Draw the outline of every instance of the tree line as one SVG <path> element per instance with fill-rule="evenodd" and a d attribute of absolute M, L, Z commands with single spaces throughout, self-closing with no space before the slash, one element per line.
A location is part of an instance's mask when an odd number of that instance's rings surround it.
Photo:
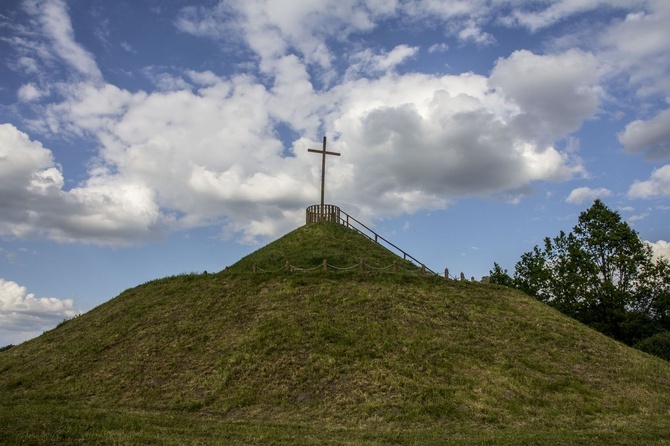
<path fill-rule="evenodd" d="M 596 200 L 590 208 L 579 215 L 577 224 L 568 235 L 562 231 L 554 238 L 545 237 L 543 246 L 535 246 L 532 251 L 524 253 L 516 264 L 512 277 L 495 262 L 490 282 L 517 288 L 573 318 L 615 339 L 670 360 L 670 263 L 663 257 L 654 260 L 652 250 L 626 222 L 622 221 L 620 214 L 610 209 L 600 200 Z"/>

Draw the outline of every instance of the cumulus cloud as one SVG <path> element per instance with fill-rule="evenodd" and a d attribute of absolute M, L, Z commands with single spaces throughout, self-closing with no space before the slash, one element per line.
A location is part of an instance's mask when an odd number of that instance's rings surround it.
<path fill-rule="evenodd" d="M 36 141 L 31 141 L 27 135 L 9 124 L 1 124 L 0 130 L 0 234 L 23 238 L 46 237 L 62 242 L 79 241 L 106 244 L 125 244 L 156 236 L 156 232 L 160 231 L 157 206 L 152 202 L 153 192 L 138 182 L 116 176 L 93 175 L 83 184 L 68 191 L 63 191 L 64 181 L 60 167 L 54 162 L 52 153 Z"/>
<path fill-rule="evenodd" d="M 658 242 L 646 242 L 651 246 L 654 260 L 656 260 L 662 257 L 666 259 L 666 260 L 670 260 L 670 245 L 667 241 L 661 240 L 656 241 Z"/>
<path fill-rule="evenodd" d="M 517 129 L 530 137 L 553 140 L 579 128 L 585 119 L 596 114 L 599 94 L 596 59 L 593 55 L 576 49 L 572 49 L 560 54 L 542 56 L 523 50 L 516 51 L 510 57 L 498 60 L 490 79 L 490 85 L 519 107 L 520 113 L 515 117 Z"/>
<path fill-rule="evenodd" d="M 632 122 L 627 125 L 622 133 L 618 135 L 619 141 L 623 144 L 626 151 L 633 152 L 645 152 L 648 159 L 655 160 L 663 159 L 670 156 L 670 109 L 666 109 L 648 121 L 638 120 Z"/>
<path fill-rule="evenodd" d="M 567 203 L 579 205 L 583 204 L 585 202 L 591 202 L 599 198 L 606 198 L 611 196 L 612 192 L 608 189 L 604 188 L 600 188 L 594 189 L 587 187 L 579 187 L 581 188 L 574 189 L 565 200 Z"/>
<path fill-rule="evenodd" d="M 342 94 L 337 100 L 339 106 L 329 118 L 339 134 L 343 153 L 352 162 L 343 176 L 349 175 L 341 187 L 348 191 L 347 196 L 368 202 L 387 210 L 395 209 L 400 212 L 416 207 L 444 207 L 451 198 L 462 196 L 516 194 L 526 190 L 533 181 L 542 180 L 562 181 L 583 174 L 582 161 L 571 154 L 559 151 L 531 132 L 519 132 L 519 121 L 523 119 L 538 119 L 541 115 L 557 117 L 552 108 L 560 108 L 564 101 L 575 101 L 574 95 L 566 94 L 555 103 L 537 103 L 532 108 L 512 94 L 508 96 L 491 90 L 487 77 L 470 74 L 438 77 L 416 74 L 386 76 L 377 80 L 361 79 L 343 84 L 333 91 Z M 568 127 L 553 123 L 543 123 L 556 136 Z M 561 117 L 563 122 L 574 119 L 575 111 L 566 105 L 565 109 L 572 117 Z M 586 108 L 581 114 L 585 116 L 594 111 Z M 514 62 L 523 65 L 526 61 L 522 59 Z"/>
<path fill-rule="evenodd" d="M 1 345 L 6 345 L 12 343 L 18 343 L 36 336 L 40 334 L 45 330 L 52 328 L 64 319 L 73 317 L 79 312 L 75 310 L 72 299 L 37 298 L 32 294 L 27 292 L 26 288 L 14 282 L 0 278 L 0 335 Z"/>
<path fill-rule="evenodd" d="M 628 194 L 629 198 L 648 198 L 670 196 L 670 165 L 666 165 L 653 171 L 650 179 L 645 181 L 636 181 L 629 189 Z"/>
<path fill-rule="evenodd" d="M 66 194 L 91 212 L 106 201 L 116 206 L 103 221 L 107 224 L 121 224 L 115 218 L 131 217 L 124 231 L 130 237 L 134 228 L 139 236 L 149 237 L 164 230 L 176 230 L 211 224 L 223 224 L 226 228 L 259 227 L 255 222 L 264 221 L 271 215 L 285 220 L 285 210 L 292 219 L 274 226 L 282 230 L 295 225 L 301 219 L 292 213 L 297 208 L 304 208 L 316 194 L 305 152 L 311 141 L 297 142 L 296 157 L 284 158 L 285 148 L 275 135 L 273 125 L 275 119 L 264 105 L 271 102 L 272 94 L 264 87 L 245 75 L 222 81 L 206 73 L 202 75 L 190 72 L 188 77 L 209 84 L 196 92 L 185 90 L 133 94 L 109 85 L 102 87 L 82 86 L 67 101 L 47 107 L 48 122 L 58 129 L 79 135 L 95 133 L 102 147 L 90 172 L 91 178 Z M 276 106 L 284 113 L 290 112 L 285 105 L 292 102 L 283 98 Z M 296 94 L 294 86 L 280 94 Z"/>

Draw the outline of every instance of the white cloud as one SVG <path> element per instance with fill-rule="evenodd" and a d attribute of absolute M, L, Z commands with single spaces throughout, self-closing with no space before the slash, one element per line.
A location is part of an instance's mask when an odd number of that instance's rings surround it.
<path fill-rule="evenodd" d="M 145 70 L 147 73 L 147 75 L 152 81 L 158 90 L 163 91 L 174 91 L 187 90 L 191 87 L 189 83 L 185 81 L 182 77 L 178 76 L 168 73 L 164 72 L 154 73 L 149 73 Z"/>
<path fill-rule="evenodd" d="M 665 109 L 649 121 L 639 120 L 633 121 L 626 126 L 624 131 L 618 135 L 620 141 L 624 146 L 625 150 L 632 152 L 646 152 L 646 157 L 653 160 L 657 160 L 670 157 L 670 109 Z"/>
<path fill-rule="evenodd" d="M 431 54 L 445 52 L 449 50 L 449 45 L 446 43 L 437 43 L 430 46 L 427 51 Z"/>
<path fill-rule="evenodd" d="M 127 42 L 120 42 L 119 44 L 122 49 L 128 53 L 137 54 L 137 52 L 133 47 L 132 45 Z"/>
<path fill-rule="evenodd" d="M 667 24 L 670 20 L 670 3 L 665 0 L 649 0 L 641 2 L 619 2 L 630 11 L 624 20 L 614 23 L 605 29 L 599 39 L 599 43 L 603 47 L 601 57 L 613 70 L 626 77 L 631 86 L 637 88 L 640 95 L 645 96 L 658 93 L 666 95 L 670 93 L 670 80 L 667 75 L 670 65 L 670 55 L 667 49 L 667 44 L 669 37 Z"/>
<path fill-rule="evenodd" d="M 225 36 L 238 35 L 243 43 L 261 58 L 261 70 L 268 61 L 287 55 L 294 49 L 307 64 L 319 66 L 326 69 L 332 67 L 335 56 L 328 44 L 328 39 L 346 41 L 352 34 L 372 31 L 381 20 L 399 17 L 407 21 L 435 20 L 433 25 L 464 42 L 473 42 L 477 44 L 488 44 L 494 41 L 493 37 L 483 30 L 483 26 L 493 13 L 491 7 L 483 0 L 465 2 L 460 0 L 436 2 L 432 0 L 414 0 L 410 1 L 348 0 L 302 1 L 292 2 L 290 8 L 281 0 L 239 0 L 235 1 L 221 1 L 211 8 L 190 6 L 183 8 L 175 24 L 181 31 L 204 37 L 219 39 Z"/>
<path fill-rule="evenodd" d="M 571 192 L 565 201 L 571 204 L 581 205 L 585 202 L 591 202 L 599 198 L 605 198 L 610 197 L 612 193 L 609 189 L 603 188 L 592 189 L 588 187 L 581 187 L 571 191 Z"/>
<path fill-rule="evenodd" d="M 495 7 L 485 0 L 471 0 L 467 1 L 457 0 L 436 1 L 432 0 L 411 0 L 402 3 L 397 12 L 414 20 L 428 19 L 433 20 L 437 19 L 444 24 L 444 31 L 457 38 L 462 42 L 470 42 L 481 45 L 486 45 L 496 41 L 492 36 L 483 30 L 483 26 L 494 13 Z"/>
<path fill-rule="evenodd" d="M 266 63 L 286 55 L 288 47 L 296 49 L 307 63 L 329 68 L 334 56 L 326 44 L 326 37 L 336 36 L 340 39 L 344 39 L 353 32 L 368 31 L 375 27 L 375 20 L 393 13 L 395 9 L 394 3 L 377 1 L 363 2 L 356 0 L 330 0 L 319 2 L 303 1 L 293 2 L 289 8 L 282 0 L 239 0 L 235 1 L 221 1 L 213 8 L 197 7 L 184 7 L 175 23 L 180 30 L 196 35 L 217 38 L 233 34 L 241 37 L 244 43 L 262 59 L 261 67 Z"/>
<path fill-rule="evenodd" d="M 354 78 L 363 75 L 376 75 L 394 70 L 396 66 L 400 65 L 417 53 L 419 49 L 418 47 L 410 47 L 406 45 L 398 45 L 390 51 L 379 54 L 375 54 L 372 50 L 366 49 L 358 52 L 350 56 L 350 65 L 344 78 Z"/>
<path fill-rule="evenodd" d="M 60 169 L 54 162 L 52 153 L 38 142 L 29 140 L 29 136 L 9 124 L 2 124 L 0 130 L 0 234 L 24 238 L 44 237 L 63 242 L 78 241 L 105 244 L 126 244 L 157 236 L 161 229 L 158 207 L 153 202 L 153 192 L 140 183 L 116 176 L 92 175 L 82 186 L 63 191 L 64 180 Z"/>
<path fill-rule="evenodd" d="M 572 49 L 560 54 L 543 56 L 524 50 L 515 51 L 510 57 L 498 60 L 489 81 L 490 85 L 518 106 L 520 112 L 516 118 L 518 131 L 541 140 L 554 140 L 578 129 L 584 120 L 597 113 L 600 90 L 598 84 L 596 58 L 591 54 Z"/>
<path fill-rule="evenodd" d="M 342 190 L 352 202 L 367 203 L 384 212 L 397 213 L 420 208 L 443 208 L 453 196 L 517 194 L 529 188 L 531 182 L 538 180 L 560 181 L 584 174 L 581 162 L 575 155 L 559 151 L 547 143 L 548 138 L 539 138 L 519 125 L 521 118 L 537 120 L 537 124 L 551 129 L 554 137 L 563 136 L 578 124 L 579 114 L 582 120 L 595 111 L 591 106 L 580 109 L 565 104 L 580 100 L 583 79 L 568 76 L 571 68 L 568 63 L 567 76 L 550 78 L 544 87 L 550 91 L 557 83 L 563 94 L 552 102 L 529 103 L 523 95 L 501 95 L 500 90 L 490 91 L 488 78 L 471 74 L 439 77 L 416 74 L 397 76 L 390 75 L 376 80 L 363 79 L 347 82 L 333 89 L 332 96 L 339 106 L 327 119 L 340 136 L 338 143 L 343 149 L 343 163 L 351 163 L 342 174 Z M 544 58 L 537 56 L 531 63 L 537 68 Z M 554 66 L 555 57 L 547 57 L 549 70 Z M 526 60 L 514 60 L 516 64 L 523 65 Z M 561 115 L 561 110 L 570 116 Z"/>
<path fill-rule="evenodd" d="M 251 1 L 221 1 L 213 8 L 189 7 L 183 9 L 176 23 L 182 30 L 196 35 L 218 38 L 239 35 L 240 41 L 262 58 L 260 68 L 265 71 L 267 62 L 291 53 L 296 53 L 309 65 L 315 64 L 327 69 L 331 68 L 337 56 L 328 41 L 346 42 L 351 35 L 370 32 L 384 19 L 395 18 L 405 23 L 416 21 L 423 26 L 432 26 L 464 42 L 489 45 L 495 38 L 485 30 L 493 24 L 504 24 L 511 27 L 523 26 L 534 32 L 554 25 L 574 16 L 595 11 L 629 13 L 625 21 L 603 15 L 605 21 L 588 28 L 588 34 L 570 44 L 574 47 L 588 48 L 598 58 L 597 69 L 614 77 L 623 76 L 644 95 L 653 92 L 670 93 L 670 80 L 666 74 L 670 68 L 670 56 L 666 49 L 668 21 L 670 17 L 670 8 L 666 0 L 555 0 L 537 3 L 510 1 L 491 2 L 483 0 L 464 1 L 460 0 L 441 1 L 427 0 L 393 1 L 387 2 L 348 0 L 329 0 L 325 2 L 294 2 L 289 9 L 280 0 L 255 0 Z M 589 70 L 594 67 L 595 57 L 588 64 Z"/>
<path fill-rule="evenodd" d="M 31 102 L 39 99 L 44 93 L 38 89 L 33 83 L 29 83 L 21 86 L 17 93 L 18 99 L 22 102 Z"/>
<path fill-rule="evenodd" d="M 632 215 L 632 216 L 628 218 L 628 221 L 633 223 L 639 221 L 646 219 L 651 214 L 648 212 L 645 213 L 637 215 Z"/>
<path fill-rule="evenodd" d="M 37 18 L 39 26 L 35 28 L 41 30 L 48 42 L 49 46 L 59 58 L 68 64 L 87 79 L 93 81 L 99 81 L 103 78 L 92 54 L 80 46 L 74 39 L 74 33 L 66 4 L 61 0 L 27 0 L 25 4 L 26 10 Z"/>
<path fill-rule="evenodd" d="M 651 246 L 654 260 L 658 260 L 660 257 L 664 257 L 666 260 L 670 260 L 670 245 L 667 241 L 661 240 L 656 241 L 658 242 L 652 242 L 646 241 Z"/>
<path fill-rule="evenodd" d="M 25 287 L 21 286 L 15 282 L 0 278 L 0 341 L 0 345 L 15 344 L 34 337 L 40 334 L 45 330 L 52 328 L 65 319 L 73 317 L 79 312 L 75 310 L 72 299 L 42 298 L 37 298 L 32 294 L 28 293 Z"/>
<path fill-rule="evenodd" d="M 543 4 L 523 2 L 518 3 L 518 7 L 513 8 L 509 15 L 501 17 L 501 22 L 511 25 L 520 25 L 526 27 L 532 31 L 536 31 L 548 27 L 576 14 L 595 9 L 604 6 L 618 8 L 628 8 L 638 6 L 641 2 L 626 0 L 554 0 L 541 3 Z"/>
<path fill-rule="evenodd" d="M 222 81 L 218 76 L 211 71 L 199 72 L 192 70 L 188 70 L 187 74 L 190 79 L 198 85 L 207 87 L 216 85 Z"/>
<path fill-rule="evenodd" d="M 629 189 L 628 194 L 629 198 L 648 198 L 670 196 L 670 165 L 666 165 L 653 171 L 650 179 L 645 181 L 636 181 Z"/>
<path fill-rule="evenodd" d="M 495 38 L 491 34 L 484 32 L 480 25 L 474 20 L 464 20 L 465 25 L 458 31 L 457 35 L 460 41 L 470 41 L 480 46 L 490 45 L 495 43 Z"/>
<path fill-rule="evenodd" d="M 65 129 L 76 134 L 95 134 L 101 145 L 100 153 L 92 167 L 90 179 L 66 194 L 69 198 L 89 209 L 90 219 L 67 218 L 66 224 L 76 227 L 69 233 L 94 236 L 79 226 L 89 220 L 98 222 L 102 243 L 123 243 L 105 238 L 101 233 L 115 229 L 118 236 L 126 235 L 129 244 L 143 227 L 151 234 L 161 233 L 161 228 L 182 229 L 211 224 L 222 224 L 230 228 L 251 227 L 257 222 L 289 214 L 293 220 L 272 226 L 283 229 L 301 220 L 293 211 L 307 205 L 316 195 L 305 153 L 293 158 L 282 158 L 283 147 L 274 134 L 274 117 L 269 113 L 268 105 L 273 104 L 297 124 L 303 118 L 309 126 L 309 117 L 293 116 L 291 110 L 296 113 L 313 112 L 309 106 L 298 111 L 299 106 L 309 102 L 309 98 L 303 102 L 296 89 L 294 73 L 290 67 L 286 79 L 278 79 L 288 90 L 276 89 L 273 94 L 282 95 L 281 101 L 274 103 L 272 94 L 245 75 L 223 81 L 208 75 L 188 73 L 200 83 L 213 84 L 194 92 L 190 90 L 131 94 L 110 85 L 99 88 L 85 86 L 74 90 L 68 101 L 47 107 L 47 114 L 56 129 Z M 104 218 L 97 209 L 103 205 L 95 197 L 103 197 L 117 208 L 115 213 Z M 50 237 L 66 238 L 67 233 L 51 232 Z M 301 142 L 301 152 L 312 142 Z M 294 104 L 294 109 L 287 108 L 286 104 Z"/>
<path fill-rule="evenodd" d="M 79 136 L 83 136 L 90 133 L 96 134 L 114 126 L 122 115 L 133 105 L 144 100 L 146 93 L 141 92 L 133 94 L 110 84 L 105 84 L 99 87 L 86 83 L 76 82 L 60 88 L 65 96 L 65 101 L 48 104 L 42 111 L 41 119 L 30 121 L 31 128 L 41 133 L 50 133 L 54 136 L 59 134 L 70 133 Z"/>

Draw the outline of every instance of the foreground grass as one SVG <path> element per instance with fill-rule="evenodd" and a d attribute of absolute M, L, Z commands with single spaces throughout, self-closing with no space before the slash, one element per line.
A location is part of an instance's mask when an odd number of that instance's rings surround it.
<path fill-rule="evenodd" d="M 670 428 L 670 364 L 613 341 L 516 291 L 492 285 L 446 281 L 407 274 L 318 271 L 297 274 L 248 272 L 250 262 L 277 262 L 288 256 L 308 263 L 325 253 L 346 263 L 369 251 L 358 239 L 353 242 L 337 228 L 309 227 L 244 259 L 225 273 L 175 276 L 141 285 L 29 342 L 0 352 L 0 444 L 443 444 L 668 444 Z M 300 242 L 326 241 L 324 251 L 301 249 Z M 394 261 L 383 252 L 374 254 L 379 262 Z"/>
<path fill-rule="evenodd" d="M 634 444 L 657 445 L 668 444 L 669 421 L 667 416 L 634 416 L 604 419 L 590 425 L 549 429 L 521 429 L 513 427 L 489 427 L 476 424 L 451 424 L 441 423 L 430 426 L 373 425 L 365 424 L 355 427 L 332 426 L 327 423 L 312 423 L 308 424 L 252 421 L 233 421 L 213 415 L 201 414 L 154 412 L 132 410 L 102 409 L 65 404 L 60 406 L 15 406 L 11 414 L 4 411 L 0 417 L 3 426 L 0 435 L 0 444 L 65 445 L 113 444 L 120 445 L 193 445 L 197 444 L 228 445 L 270 444 L 281 445 L 390 445 L 395 444 L 440 445 L 630 445 Z"/>

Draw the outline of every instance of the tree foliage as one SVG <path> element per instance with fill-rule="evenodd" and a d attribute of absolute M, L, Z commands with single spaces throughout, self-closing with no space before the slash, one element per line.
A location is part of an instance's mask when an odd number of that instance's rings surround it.
<path fill-rule="evenodd" d="M 664 359 L 670 362 L 670 331 L 664 331 L 643 340 L 635 345 L 636 348 Z"/>
<path fill-rule="evenodd" d="M 558 309 L 562 312 L 606 334 L 630 345 L 661 331 L 670 329 L 670 264 L 664 259 L 653 261 L 651 249 L 627 223 L 622 221 L 618 213 L 609 209 L 599 199 L 590 208 L 580 214 L 577 224 L 568 235 L 562 231 L 554 239 L 545 238 L 543 249 L 537 246 L 531 251 L 523 254 L 516 266 L 512 282 L 514 286 Z"/>
<path fill-rule="evenodd" d="M 514 283 L 512 278 L 508 274 L 507 269 L 503 270 L 501 266 L 497 263 L 494 263 L 494 268 L 490 272 L 490 283 L 498 284 L 509 287 L 514 287 Z"/>

